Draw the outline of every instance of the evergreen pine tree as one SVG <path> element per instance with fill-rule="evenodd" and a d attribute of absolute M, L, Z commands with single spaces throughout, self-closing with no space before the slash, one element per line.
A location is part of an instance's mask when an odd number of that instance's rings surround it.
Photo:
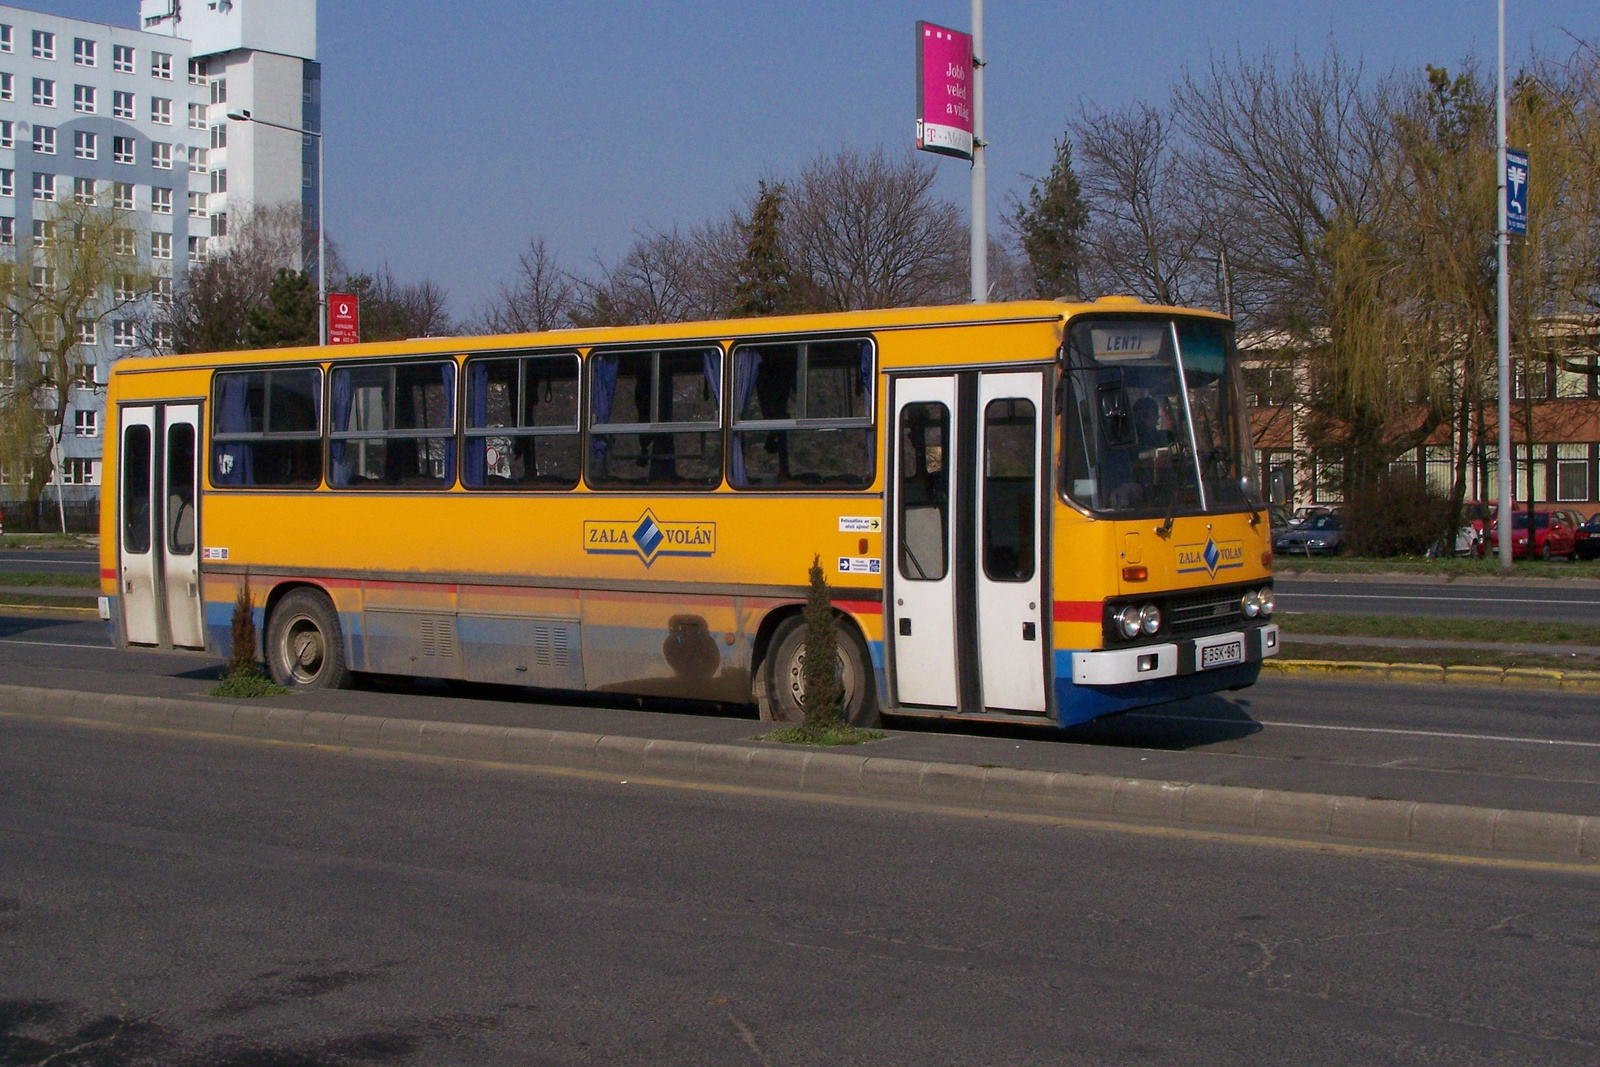
<path fill-rule="evenodd" d="M 279 269 L 271 283 L 267 306 L 250 309 L 245 330 L 246 341 L 252 347 L 267 348 L 315 345 L 318 339 L 318 305 L 317 294 L 306 272 Z"/>
<path fill-rule="evenodd" d="M 738 316 L 766 316 L 793 313 L 801 309 L 795 292 L 791 268 L 782 246 L 781 230 L 786 189 L 781 183 L 769 187 L 763 180 L 759 185 L 759 194 L 749 222 L 743 226 L 747 239 L 744 254 L 738 266 L 733 311 Z"/>
<path fill-rule="evenodd" d="M 832 609 L 826 580 L 819 558 L 815 556 L 809 571 L 809 592 L 804 612 L 805 630 L 805 656 L 802 672 L 804 687 L 803 703 L 804 717 L 803 730 L 813 735 L 841 724 L 841 703 L 843 696 L 838 669 L 837 622 Z"/>
<path fill-rule="evenodd" d="M 1088 221 L 1088 212 L 1072 162 L 1071 143 L 1063 138 L 1055 143 L 1055 159 L 1047 178 L 1031 186 L 1024 202 L 1017 202 L 1011 219 L 1027 258 L 1035 294 L 1041 298 L 1079 295 L 1081 291 L 1079 272 L 1082 254 L 1080 232 Z"/>

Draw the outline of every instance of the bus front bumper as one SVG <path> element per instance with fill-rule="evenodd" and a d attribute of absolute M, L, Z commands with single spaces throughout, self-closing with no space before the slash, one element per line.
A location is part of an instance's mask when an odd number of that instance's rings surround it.
<path fill-rule="evenodd" d="M 1136 646 L 1124 649 L 1072 652 L 1073 683 L 1077 685 L 1114 686 L 1188 675 L 1262 660 L 1280 653 L 1279 627 L 1271 624 L 1166 643 Z"/>

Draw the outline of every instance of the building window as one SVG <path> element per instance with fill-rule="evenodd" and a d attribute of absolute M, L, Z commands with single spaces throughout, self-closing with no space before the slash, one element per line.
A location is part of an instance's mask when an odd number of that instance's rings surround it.
<path fill-rule="evenodd" d="M 135 116 L 135 96 L 132 92 L 114 91 L 112 112 L 113 117 L 132 120 Z"/>
<path fill-rule="evenodd" d="M 188 79 L 190 84 L 197 85 L 206 85 L 208 77 L 208 61 L 204 58 L 188 60 Z"/>
<path fill-rule="evenodd" d="M 133 47 L 124 45 L 113 45 L 113 70 L 122 73 L 135 73 L 135 56 Z"/>
<path fill-rule="evenodd" d="M 15 91 L 14 86 L 15 85 L 14 76 L 10 73 L 0 72 L 0 101 L 10 101 L 14 100 Z"/>
<path fill-rule="evenodd" d="M 130 320 L 118 320 L 113 325 L 113 345 L 117 348 L 132 348 L 137 346 L 137 340 L 136 323 Z"/>
<path fill-rule="evenodd" d="M 33 128 L 33 152 L 40 154 L 56 155 L 56 128 L 52 126 L 47 126 L 35 124 Z"/>
<path fill-rule="evenodd" d="M 33 243 L 35 247 L 46 248 L 53 246 L 55 242 L 56 232 L 56 225 L 54 221 L 35 219 L 33 223 Z"/>
<path fill-rule="evenodd" d="M 189 236 L 188 241 L 188 261 L 192 264 L 203 262 L 206 256 L 206 246 L 207 238 L 203 236 Z"/>
<path fill-rule="evenodd" d="M 227 172 L 226 168 L 219 168 L 211 171 L 211 192 L 214 194 L 226 193 L 228 188 L 227 181 Z"/>
<path fill-rule="evenodd" d="M 113 185 L 113 196 L 112 200 L 114 208 L 125 210 L 133 210 L 135 206 L 134 186 L 130 183 L 116 182 Z"/>
<path fill-rule="evenodd" d="M 113 136 L 113 162 L 120 164 L 133 165 L 136 161 L 136 142 L 134 137 Z"/>
<path fill-rule="evenodd" d="M 152 248 L 151 255 L 152 259 L 161 260 L 172 260 L 172 235 L 168 233 L 154 232 L 150 235 Z"/>
<path fill-rule="evenodd" d="M 55 33 L 46 31 L 34 30 L 32 34 L 32 54 L 35 59 L 55 60 Z"/>
<path fill-rule="evenodd" d="M 172 125 L 172 100 L 165 98 L 151 97 L 151 121 L 156 124 L 167 125 Z"/>
<path fill-rule="evenodd" d="M 219 78 L 212 81 L 210 85 L 210 102 L 213 104 L 223 104 L 227 102 L 227 83 L 225 78 Z"/>
<path fill-rule="evenodd" d="M 151 164 L 154 169 L 172 170 L 172 147 L 170 143 L 151 142 Z"/>
<path fill-rule="evenodd" d="M 113 300 L 119 303 L 126 303 L 137 299 L 140 295 L 136 277 L 129 274 L 117 274 L 113 282 Z"/>
<path fill-rule="evenodd" d="M 62 484 L 67 485 L 75 485 L 90 486 L 99 484 L 98 473 L 98 462 L 92 459 L 67 458 L 62 475 Z"/>
<path fill-rule="evenodd" d="M 203 174 L 208 172 L 208 149 L 191 146 L 188 150 L 189 166 L 191 173 Z"/>
<path fill-rule="evenodd" d="M 48 173 L 36 172 L 33 177 L 33 200 L 51 202 L 56 201 L 56 175 Z"/>
<path fill-rule="evenodd" d="M 211 236 L 215 238 L 227 237 L 227 214 L 224 212 L 216 212 L 211 215 Z"/>
<path fill-rule="evenodd" d="M 154 323 L 151 328 L 151 342 L 154 349 L 164 353 L 169 353 L 173 350 L 174 338 L 173 326 L 169 323 Z"/>
<path fill-rule="evenodd" d="M 1521 501 L 1545 502 L 1549 500 L 1548 476 L 1549 472 L 1548 446 L 1544 444 L 1533 444 L 1530 454 L 1529 446 L 1518 444 L 1516 448 L 1512 490 L 1514 499 Z"/>
<path fill-rule="evenodd" d="M 205 104 L 189 103 L 187 107 L 188 111 L 188 127 L 193 130 L 204 130 L 207 126 L 206 118 L 207 110 Z"/>
<path fill-rule="evenodd" d="M 97 184 L 94 179 L 82 178 L 74 178 L 74 198 L 78 203 L 90 204 L 95 203 L 97 196 Z"/>
<path fill-rule="evenodd" d="M 13 26 L 5 24 L 0 24 L 0 53 L 10 54 L 14 51 L 13 38 Z"/>
<path fill-rule="evenodd" d="M 151 57 L 151 73 L 152 77 L 163 80 L 172 80 L 173 75 L 172 68 L 172 56 L 166 53 L 152 52 Z"/>
<path fill-rule="evenodd" d="M 588 483 L 596 487 L 663 486 L 712 489 L 722 481 L 721 382 L 722 351 L 715 347 L 689 349 L 628 351 L 602 354 L 591 358 L 591 429 L 587 459 Z"/>
<path fill-rule="evenodd" d="M 83 85 L 74 85 L 74 112 L 92 114 L 97 111 L 97 95 L 95 87 Z"/>
<path fill-rule="evenodd" d="M 0 216 L 0 246 L 15 246 L 15 218 L 8 216 Z"/>
<path fill-rule="evenodd" d="M 10 197 L 14 196 L 14 170 L 0 168 L 0 197 Z"/>
<path fill-rule="evenodd" d="M 188 195 L 188 213 L 191 218 L 207 218 L 207 193 L 190 191 Z"/>
<path fill-rule="evenodd" d="M 96 133 L 79 130 L 74 132 L 74 152 L 75 158 L 90 160 L 97 159 L 98 138 Z"/>
<path fill-rule="evenodd" d="M 46 291 L 53 291 L 56 287 L 56 271 L 54 266 L 34 266 L 32 273 L 32 284 L 35 289 Z M 55 337 L 55 319 L 50 319 L 41 324 L 40 338 L 47 343 L 54 343 Z"/>
<path fill-rule="evenodd" d="M 75 38 L 74 43 L 74 63 L 79 66 L 92 67 L 97 66 L 97 42 L 89 39 Z"/>
<path fill-rule="evenodd" d="M 1344 465 L 1342 461 L 1330 459 L 1321 455 L 1313 455 L 1313 490 L 1315 502 L 1321 504 L 1343 503 Z"/>
<path fill-rule="evenodd" d="M 222 149 L 227 147 L 227 124 L 214 124 L 210 130 L 210 147 L 213 149 Z"/>
<path fill-rule="evenodd" d="M 132 257 L 137 254 L 136 235 L 132 229 L 118 227 L 114 231 L 114 254 L 118 256 Z"/>
<path fill-rule="evenodd" d="M 32 83 L 32 101 L 36 106 L 51 107 L 56 107 L 56 83 L 53 79 L 33 78 Z"/>
<path fill-rule="evenodd" d="M 171 305 L 173 296 L 173 285 L 171 277 L 158 276 L 151 279 L 151 288 L 150 292 L 151 298 L 155 303 L 162 305 Z"/>
<path fill-rule="evenodd" d="M 152 187 L 151 194 L 151 209 L 153 213 L 171 215 L 172 211 L 172 204 L 173 192 L 171 188 Z"/>
<path fill-rule="evenodd" d="M 310 189 L 314 184 L 315 177 L 314 164 L 308 160 L 302 163 L 302 182 L 303 188 Z"/>
<path fill-rule="evenodd" d="M 98 343 L 98 330 L 97 323 L 91 320 L 80 320 L 77 325 L 77 340 L 80 345 L 93 346 Z M 81 432 L 78 436 L 85 436 Z"/>
<path fill-rule="evenodd" d="M 98 419 L 98 412 L 94 410 L 79 410 L 74 412 L 74 428 L 75 436 L 81 438 L 93 438 L 99 435 Z"/>
<path fill-rule="evenodd" d="M 13 120 L 0 120 L 0 149 L 13 149 L 15 144 L 15 124 Z"/>
<path fill-rule="evenodd" d="M 1557 501 L 1587 501 L 1591 498 L 1590 475 L 1590 446 L 1586 444 L 1562 444 L 1556 446 L 1557 480 Z"/>

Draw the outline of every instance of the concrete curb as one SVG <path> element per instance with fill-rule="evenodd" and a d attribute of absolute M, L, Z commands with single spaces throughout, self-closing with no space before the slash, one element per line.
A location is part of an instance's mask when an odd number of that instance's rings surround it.
<path fill-rule="evenodd" d="M 1600 671 L 1562 671 L 1525 668 L 1503 668 L 1483 666 L 1442 666 L 1430 664 L 1288 659 L 1273 658 L 1263 661 L 1264 672 L 1291 675 L 1320 675 L 1348 677 L 1379 682 L 1458 685 L 1600 693 Z"/>
<path fill-rule="evenodd" d="M 0 685 L 0 713 L 104 722 L 133 727 L 181 729 L 244 737 L 597 771 L 613 774 L 708 781 L 829 794 L 926 801 L 971 807 L 1097 817 L 1123 817 L 1216 828 L 1318 835 L 1337 839 L 1468 850 L 1565 860 L 1600 861 L 1600 817 L 1496 809 L 1083 774 L 901 760 L 766 744 L 717 744 L 319 712 L 255 705 Z"/>

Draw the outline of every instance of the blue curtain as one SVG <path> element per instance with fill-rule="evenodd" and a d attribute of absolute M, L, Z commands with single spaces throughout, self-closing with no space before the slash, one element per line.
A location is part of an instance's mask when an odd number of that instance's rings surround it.
<path fill-rule="evenodd" d="M 721 350 L 713 348 L 705 350 L 703 354 L 703 368 L 705 377 L 719 408 L 722 401 L 720 364 Z"/>
<path fill-rule="evenodd" d="M 468 428 L 481 428 L 485 426 L 487 417 L 487 403 L 488 363 L 478 362 L 469 366 Z M 486 441 L 480 437 L 474 437 L 467 440 L 467 453 L 463 480 L 466 485 L 480 489 L 486 481 Z"/>
<path fill-rule="evenodd" d="M 248 403 L 249 374 L 229 374 L 221 376 L 217 431 L 222 434 L 249 432 Z M 218 444 L 214 449 L 215 455 L 213 476 L 216 484 L 230 486 L 254 485 L 253 468 L 253 447 L 247 442 Z"/>
<path fill-rule="evenodd" d="M 592 402 L 593 424 L 598 426 L 609 422 L 616 390 L 620 359 L 614 355 L 597 356 L 591 361 L 592 379 Z M 591 441 L 593 456 L 598 461 L 604 461 L 607 442 L 603 436 L 596 434 Z"/>
<path fill-rule="evenodd" d="M 454 397 L 456 364 L 452 361 L 443 364 L 441 368 L 441 378 L 446 399 L 447 423 L 453 431 L 456 408 Z M 456 452 L 457 442 L 456 435 L 445 438 L 443 484 L 448 487 L 456 482 Z"/>
<path fill-rule="evenodd" d="M 331 432 L 348 431 L 352 404 L 352 388 L 350 371 L 336 369 L 333 374 L 332 393 Z M 346 457 L 349 442 L 336 440 L 332 442 L 330 484 L 337 486 L 344 486 L 350 484 L 352 473 L 350 464 Z"/>
<path fill-rule="evenodd" d="M 762 358 L 758 349 L 740 349 L 735 352 L 734 381 L 735 392 L 732 419 L 737 420 L 742 416 L 754 390 Z M 737 432 L 735 426 L 735 432 L 731 434 L 730 474 L 732 485 L 743 486 L 747 484 L 747 476 L 743 446 L 743 435 Z"/>

